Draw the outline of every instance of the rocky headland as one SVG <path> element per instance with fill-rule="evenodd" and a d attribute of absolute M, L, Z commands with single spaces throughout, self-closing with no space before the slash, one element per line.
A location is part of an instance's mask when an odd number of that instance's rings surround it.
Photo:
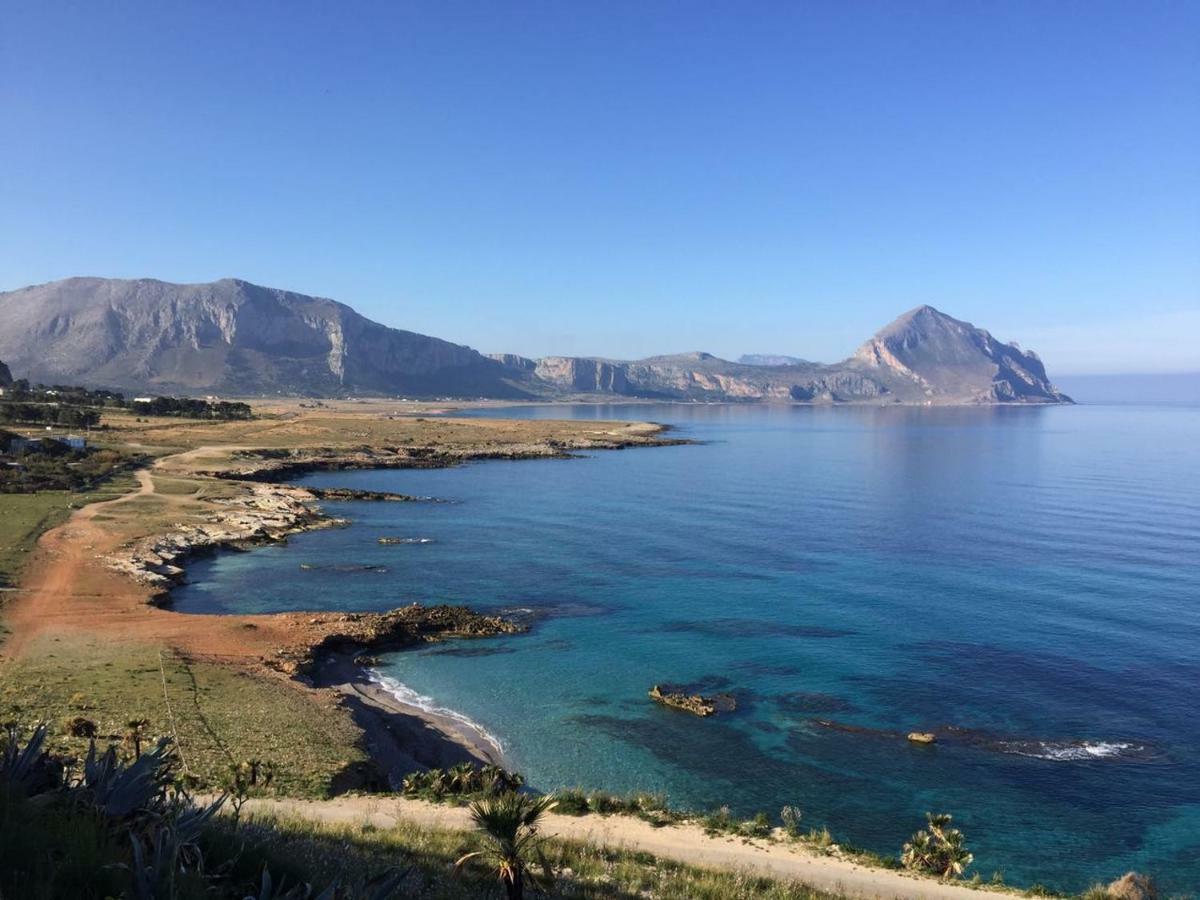
<path fill-rule="evenodd" d="M 480 638 L 520 634 L 528 627 L 505 617 L 479 613 L 465 606 L 447 605 L 426 606 L 415 603 L 383 613 L 333 613 L 312 615 L 298 625 L 312 634 L 297 646 L 281 649 L 269 664 L 276 670 L 292 676 L 310 676 L 324 657 L 330 654 L 349 656 L 359 665 L 370 666 L 375 663 L 371 654 L 412 647 L 419 644 L 454 639 Z"/>

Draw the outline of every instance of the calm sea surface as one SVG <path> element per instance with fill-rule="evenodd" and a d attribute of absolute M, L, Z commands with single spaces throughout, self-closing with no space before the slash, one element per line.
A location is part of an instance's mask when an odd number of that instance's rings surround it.
<path fill-rule="evenodd" d="M 895 854 L 927 810 L 952 812 L 967 835 L 983 877 L 1001 869 L 1009 882 L 1077 890 L 1132 869 L 1153 872 L 1169 890 L 1200 890 L 1200 408 L 1094 407 L 1007 409 L 880 409 L 678 405 L 530 408 L 490 414 L 667 421 L 702 445 L 596 453 L 575 461 L 488 462 L 449 470 L 324 473 L 305 482 L 430 495 L 457 501 L 449 504 L 328 503 L 354 526 L 296 536 L 288 545 L 214 557 L 194 565 L 176 606 L 187 611 L 382 610 L 417 600 L 533 610 L 540 615 L 531 635 L 390 655 L 381 669 L 396 689 L 467 717 L 500 742 L 510 763 L 541 789 L 574 786 L 661 791 L 677 806 L 751 812 L 799 805 L 806 825 L 829 827 L 837 839 Z M 653 705 L 645 693 L 656 681 L 736 694 L 738 711 L 705 721 Z M 935 747 L 910 746 L 903 734 L 932 729 L 942 736 Z M 429 540 L 380 546 L 380 536 Z"/>

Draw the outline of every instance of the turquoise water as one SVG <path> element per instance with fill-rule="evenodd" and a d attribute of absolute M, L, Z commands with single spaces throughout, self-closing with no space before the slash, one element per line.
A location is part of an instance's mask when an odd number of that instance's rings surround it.
<path fill-rule="evenodd" d="M 678 405 L 524 409 L 508 414 L 666 420 L 702 445 L 596 453 L 578 461 L 489 462 L 448 470 L 323 473 L 308 483 L 399 491 L 456 500 L 448 504 L 329 503 L 352 527 L 297 536 L 287 546 L 216 556 L 196 565 L 176 604 L 189 611 L 380 610 L 417 600 L 536 611 L 531 635 L 390 655 L 381 670 L 408 690 L 470 718 L 501 743 L 509 762 L 543 790 L 570 785 L 663 791 L 674 805 L 776 811 L 785 803 L 802 807 L 805 823 L 875 851 L 895 853 L 928 810 L 951 811 L 968 836 L 984 878 L 1001 869 L 1009 882 L 1077 890 L 1132 869 L 1154 872 L 1169 890 L 1197 890 L 1200 875 L 1200 408 L 872 409 Z M 729 717 L 706 721 L 655 706 L 645 696 L 656 681 L 734 692 L 740 707 Z M 902 737 L 910 730 L 936 730 L 945 735 L 936 747 L 911 747 Z M 381 546 L 379 536 L 429 538 L 427 543 Z"/>

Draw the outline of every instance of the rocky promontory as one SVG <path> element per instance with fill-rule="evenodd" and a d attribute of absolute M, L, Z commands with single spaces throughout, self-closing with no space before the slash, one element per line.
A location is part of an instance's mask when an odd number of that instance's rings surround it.
<path fill-rule="evenodd" d="M 479 638 L 518 634 L 526 631 L 528 627 L 503 617 L 479 613 L 465 606 L 444 605 L 426 606 L 415 603 L 383 613 L 336 613 L 307 615 L 294 626 L 313 632 L 301 645 L 301 649 L 288 648 L 278 651 L 275 659 L 267 662 L 271 667 L 290 675 L 307 675 L 322 657 L 332 654 L 350 655 L 359 658 L 383 651 L 400 649 L 418 644 L 454 638 Z"/>

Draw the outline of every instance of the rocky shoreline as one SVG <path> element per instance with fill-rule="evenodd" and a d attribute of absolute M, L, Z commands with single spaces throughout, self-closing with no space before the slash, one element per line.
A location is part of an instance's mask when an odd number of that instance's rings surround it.
<path fill-rule="evenodd" d="M 581 451 L 598 450 L 616 450 L 652 446 L 675 446 L 696 443 L 690 439 L 661 437 L 668 427 L 657 425 L 645 435 L 634 438 L 591 438 L 584 440 L 552 440 L 523 443 L 505 443 L 493 447 L 443 448 L 424 446 L 278 449 L 240 450 L 233 454 L 228 467 L 206 471 L 200 474 L 226 479 L 273 483 L 288 480 L 311 472 L 366 469 L 445 468 L 473 461 L 569 458 Z M 405 494 L 380 499 L 402 499 Z M 320 489 L 339 492 L 343 489 Z"/>
<path fill-rule="evenodd" d="M 630 447 L 692 444 L 688 439 L 660 437 L 667 427 L 656 425 L 634 438 L 611 439 L 559 440 L 480 447 L 441 449 L 429 446 L 277 449 L 243 449 L 232 453 L 230 466 L 195 473 L 201 476 L 237 482 L 246 488 L 245 496 L 209 499 L 217 507 L 206 522 L 180 525 L 165 533 L 136 540 L 105 559 L 107 567 L 130 577 L 152 591 L 148 602 L 160 606 L 168 604 L 170 591 L 184 579 L 186 562 L 193 556 L 221 549 L 245 550 L 258 545 L 285 541 L 291 534 L 349 524 L 346 520 L 327 515 L 316 505 L 317 501 L 446 502 L 438 498 L 340 487 L 297 487 L 281 483 L 309 472 L 368 469 L 445 468 L 471 461 L 505 459 L 571 458 L 573 451 L 626 449 Z"/>
<path fill-rule="evenodd" d="M 437 498 L 336 487 L 299 487 L 284 482 L 308 472 L 362 469 L 441 468 L 476 460 L 570 458 L 574 451 L 685 444 L 688 440 L 660 437 L 663 426 L 646 426 L 628 439 L 603 437 L 444 448 L 422 446 L 235 450 L 225 461 L 186 474 L 235 483 L 234 496 L 206 497 L 201 514 L 164 532 L 132 540 L 102 557 L 105 566 L 146 588 L 146 602 L 155 607 L 169 607 L 171 590 L 185 579 L 187 561 L 200 554 L 286 541 L 292 534 L 349 524 L 322 511 L 319 501 L 441 502 Z M 333 689 L 362 731 L 369 752 L 389 786 L 414 769 L 449 766 L 464 761 L 499 764 L 502 755 L 494 740 L 465 720 L 408 704 L 382 684 L 374 671 L 374 654 L 448 639 L 490 637 L 523 633 L 529 626 L 502 617 L 482 614 L 461 606 L 423 606 L 415 604 L 383 613 L 286 613 L 268 617 L 244 616 L 243 628 L 263 628 L 273 636 L 261 647 L 258 666 L 313 689 Z M 173 467 L 160 465 L 152 472 L 143 472 L 143 493 L 153 493 L 154 473 L 174 474 Z"/>
<path fill-rule="evenodd" d="M 328 516 L 314 505 L 315 496 L 305 489 L 270 485 L 247 484 L 247 495 L 230 498 L 213 498 L 208 501 L 216 507 L 208 520 L 197 524 L 180 524 L 168 532 L 143 538 L 124 546 L 106 558 L 105 563 L 109 569 L 130 577 L 151 591 L 148 603 L 161 606 L 168 602 L 170 590 L 184 579 L 186 562 L 196 555 L 222 549 L 244 550 L 257 545 L 285 541 L 290 535 L 305 531 L 347 525 L 346 520 Z"/>
<path fill-rule="evenodd" d="M 344 656 L 366 669 L 375 661 L 370 654 L 452 639 L 481 638 L 520 634 L 528 630 L 527 626 L 506 618 L 477 612 L 465 606 L 446 605 L 426 606 L 415 603 L 383 613 L 339 613 L 309 614 L 303 625 L 314 633 L 298 647 L 281 649 L 267 665 L 292 677 L 311 677 L 322 659 L 330 655 Z"/>

